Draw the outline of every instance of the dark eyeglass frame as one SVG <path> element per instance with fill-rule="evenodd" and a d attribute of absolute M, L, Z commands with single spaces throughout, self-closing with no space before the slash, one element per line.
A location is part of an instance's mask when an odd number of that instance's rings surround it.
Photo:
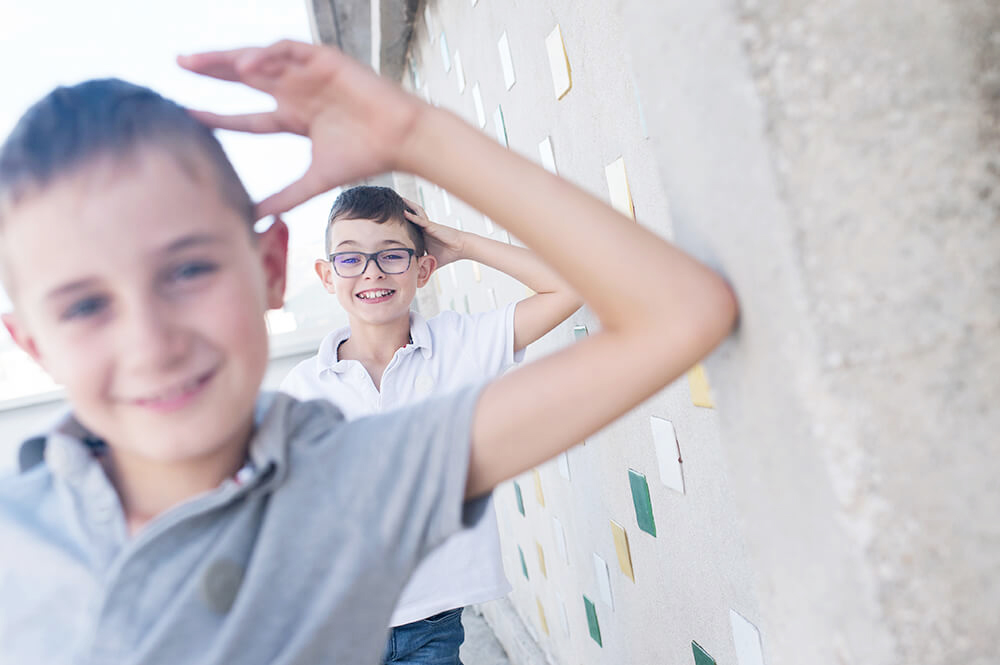
<path fill-rule="evenodd" d="M 337 275 L 344 278 L 357 277 L 363 275 L 367 268 L 369 263 L 374 261 L 378 269 L 387 275 L 403 274 L 408 270 L 416 253 L 415 249 L 403 247 L 389 248 L 372 253 L 357 251 L 346 251 L 333 253 L 329 255 L 329 261 Z M 337 266 L 336 257 L 342 255 L 359 255 L 365 257 L 365 263 L 361 269 L 357 274 L 347 275 L 342 275 Z M 384 268 L 380 262 L 381 255 L 388 253 L 398 253 L 404 252 L 409 256 L 405 268 L 397 271 L 389 271 Z"/>

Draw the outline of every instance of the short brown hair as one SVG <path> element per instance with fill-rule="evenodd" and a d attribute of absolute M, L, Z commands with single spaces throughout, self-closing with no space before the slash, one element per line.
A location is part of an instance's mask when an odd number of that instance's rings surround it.
<path fill-rule="evenodd" d="M 391 221 L 403 224 L 409 237 L 413 241 L 417 256 L 423 256 L 427 250 L 422 228 L 405 217 L 404 211 L 415 212 L 405 202 L 400 195 L 391 188 L 379 186 L 361 185 L 343 191 L 336 199 L 329 213 L 325 236 L 327 251 L 331 248 L 332 225 L 339 219 L 366 219 L 380 224 Z"/>

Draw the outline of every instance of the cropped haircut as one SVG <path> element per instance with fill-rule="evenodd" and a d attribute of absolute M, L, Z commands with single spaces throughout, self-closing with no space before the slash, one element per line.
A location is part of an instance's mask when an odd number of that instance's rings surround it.
<path fill-rule="evenodd" d="M 425 237 L 422 228 L 405 217 L 404 211 L 415 212 L 405 202 L 400 195 L 391 188 L 379 186 L 361 185 L 345 190 L 337 197 L 329 213 L 325 236 L 327 250 L 331 251 L 332 227 L 338 219 L 365 219 L 380 224 L 391 221 L 403 224 L 414 245 L 417 257 L 426 253 Z"/>
<path fill-rule="evenodd" d="M 185 171 L 195 177 L 199 153 L 214 173 L 223 199 L 244 217 L 251 229 L 254 219 L 253 203 L 213 132 L 177 104 L 147 88 L 116 79 L 96 79 L 70 86 L 56 88 L 28 109 L 0 148 L 0 230 L 8 213 L 24 196 L 48 186 L 56 179 L 103 157 L 122 159 L 133 156 L 140 147 L 153 146 L 167 150 Z"/>

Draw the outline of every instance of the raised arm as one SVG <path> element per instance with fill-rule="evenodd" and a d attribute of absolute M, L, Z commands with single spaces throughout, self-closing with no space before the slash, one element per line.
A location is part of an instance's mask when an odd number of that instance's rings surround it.
<path fill-rule="evenodd" d="M 330 48 L 283 42 L 272 47 L 205 54 L 180 60 L 190 69 L 225 79 L 241 81 L 272 94 L 279 105 L 275 112 L 232 117 L 201 114 L 204 120 L 217 126 L 258 132 L 293 131 L 312 137 L 314 162 L 302 179 L 260 204 L 260 214 L 278 213 L 334 186 L 387 170 L 409 171 L 446 188 L 518 236 L 578 292 L 601 320 L 601 330 L 576 344 L 503 376 L 483 390 L 474 420 L 467 495 L 477 495 L 576 444 L 662 389 L 715 347 L 729 333 L 736 316 L 735 298 L 721 276 L 592 196 L 499 145 L 449 112 L 431 107 Z"/>
<path fill-rule="evenodd" d="M 461 259 L 472 260 L 500 271 L 514 278 L 536 293 L 517 302 L 514 315 L 514 350 L 518 352 L 551 330 L 583 304 L 573 289 L 533 252 L 525 248 L 498 241 L 473 233 L 463 231 L 430 221 L 422 207 L 410 199 L 403 199 L 416 213 L 406 213 L 409 219 L 423 228 L 428 252 L 435 256 L 438 268 Z"/>

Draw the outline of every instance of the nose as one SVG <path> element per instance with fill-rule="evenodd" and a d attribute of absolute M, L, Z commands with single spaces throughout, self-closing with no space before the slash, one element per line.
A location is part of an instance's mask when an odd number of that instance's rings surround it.
<path fill-rule="evenodd" d="M 384 276 L 384 272 L 380 268 L 377 263 L 375 256 L 369 256 L 367 259 L 362 275 L 363 277 L 372 278 L 380 278 Z"/>
<path fill-rule="evenodd" d="M 184 361 L 189 349 L 190 336 L 184 331 L 184 327 L 170 312 L 169 304 L 152 299 L 137 299 L 128 305 L 127 310 L 123 315 L 125 319 L 119 347 L 129 360 L 132 369 L 143 370 L 157 370 L 170 369 L 179 365 Z"/>

